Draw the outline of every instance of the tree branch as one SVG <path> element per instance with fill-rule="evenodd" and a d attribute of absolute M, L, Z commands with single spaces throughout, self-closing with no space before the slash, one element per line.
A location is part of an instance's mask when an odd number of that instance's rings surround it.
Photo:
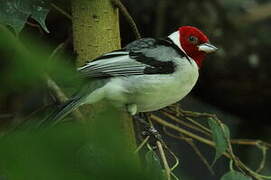
<path fill-rule="evenodd" d="M 119 8 L 119 9 L 121 13 L 126 19 L 126 20 L 132 29 L 133 32 L 136 38 L 136 39 L 140 39 L 141 37 L 141 36 L 135 22 L 134 21 L 132 17 L 125 6 L 124 6 L 120 0 L 111 0 L 111 1 L 113 4 L 114 5 Z"/>
<path fill-rule="evenodd" d="M 72 20 L 72 16 L 64 10 L 59 7 L 53 3 L 50 3 L 51 7 L 52 7 L 59 12 L 69 19 Z"/>
<path fill-rule="evenodd" d="M 160 141 L 156 141 L 157 146 L 161 157 L 162 161 L 163 162 L 166 174 L 167 180 L 170 180 L 171 178 L 171 169 L 169 167 L 166 156 L 165 157 L 165 153 L 164 150 Z"/>
<path fill-rule="evenodd" d="M 65 94 L 57 84 L 56 82 L 52 80 L 50 76 L 47 74 L 45 74 L 45 80 L 46 78 L 48 88 L 50 88 L 54 94 L 57 99 L 62 103 L 66 102 L 68 99 L 68 98 Z M 65 47 L 69 41 L 69 37 L 65 42 L 61 43 L 54 49 L 49 58 L 49 61 L 54 59 L 56 55 L 62 51 Z M 76 120 L 83 121 L 84 119 L 82 113 L 78 110 L 80 109 L 77 109 L 71 112 L 71 113 L 74 117 Z"/>

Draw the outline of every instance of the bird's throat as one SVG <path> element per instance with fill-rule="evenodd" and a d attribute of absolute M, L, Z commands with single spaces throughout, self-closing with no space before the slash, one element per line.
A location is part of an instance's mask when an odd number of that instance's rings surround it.
<path fill-rule="evenodd" d="M 199 53 L 201 54 L 196 55 L 193 57 L 192 57 L 198 66 L 199 70 L 202 66 L 203 61 L 205 58 L 205 54 Z"/>

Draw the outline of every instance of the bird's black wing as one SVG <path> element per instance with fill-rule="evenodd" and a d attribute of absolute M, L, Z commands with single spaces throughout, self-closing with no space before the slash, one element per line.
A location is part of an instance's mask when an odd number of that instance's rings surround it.
<path fill-rule="evenodd" d="M 85 77 L 90 78 L 100 78 L 122 76 L 140 75 L 151 74 L 169 74 L 174 73 L 175 69 L 175 65 L 171 58 L 181 57 L 185 57 L 185 53 L 182 52 L 174 43 L 167 39 L 159 40 L 154 39 L 150 38 L 144 38 L 135 41 L 129 44 L 122 49 L 110 52 L 103 55 L 86 64 L 86 65 L 78 69 L 81 74 Z"/>

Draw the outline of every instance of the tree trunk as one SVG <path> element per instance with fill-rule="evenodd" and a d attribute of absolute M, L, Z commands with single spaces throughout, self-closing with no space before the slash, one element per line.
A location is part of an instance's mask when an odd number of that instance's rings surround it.
<path fill-rule="evenodd" d="M 77 63 L 78 66 L 85 64 L 85 62 L 103 54 L 103 53 L 118 49 L 120 48 L 120 41 L 119 20 L 118 9 L 113 6 L 109 0 L 71 0 L 72 10 L 73 35 L 74 41 L 74 49 L 78 56 Z M 129 146 L 134 150 L 136 146 L 132 119 L 124 112 L 121 122 L 123 128 L 128 138 L 129 142 Z M 103 108 L 103 104 L 95 105 L 95 109 L 93 106 L 87 106 L 83 108 L 83 112 L 91 112 L 93 116 Z"/>
<path fill-rule="evenodd" d="M 110 0 L 73 0 L 72 3 L 73 27 L 74 43 L 75 50 L 78 54 L 78 65 L 84 64 L 86 60 L 92 59 L 104 53 L 120 48 L 120 41 L 119 22 L 118 9 L 113 7 Z"/>

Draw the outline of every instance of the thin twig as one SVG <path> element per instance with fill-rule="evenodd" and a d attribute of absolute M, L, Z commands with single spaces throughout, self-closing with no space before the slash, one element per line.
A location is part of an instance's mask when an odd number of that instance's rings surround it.
<path fill-rule="evenodd" d="M 207 133 L 210 137 L 212 132 L 211 131 L 211 130 L 202 125 L 191 118 L 187 117 L 184 118 L 189 121 L 195 125 L 201 128 L 207 132 L 209 133 Z"/>
<path fill-rule="evenodd" d="M 267 148 L 265 147 L 258 147 L 261 149 L 262 153 L 262 159 L 259 166 L 256 171 L 258 173 L 262 171 L 265 166 L 266 160 L 266 152 Z"/>
<path fill-rule="evenodd" d="M 271 179 L 271 176 L 267 176 L 259 174 L 256 172 L 247 167 L 247 166 L 236 157 L 233 159 L 235 161 L 235 165 L 236 164 L 246 171 L 253 177 L 258 180 L 262 180 L 262 178 L 267 179 Z"/>
<path fill-rule="evenodd" d="M 50 89 L 54 92 L 54 94 L 56 97 L 60 102 L 64 102 L 68 100 L 67 96 L 64 93 L 56 83 L 47 75 L 45 75 L 45 79 L 47 80 L 47 85 L 49 88 Z"/>
<path fill-rule="evenodd" d="M 242 139 L 232 139 L 231 142 L 233 144 L 247 145 L 256 146 L 263 146 L 269 148 L 271 148 L 271 144 L 266 142 L 260 141 L 262 140 L 258 140 Z"/>
<path fill-rule="evenodd" d="M 51 89 L 58 100 L 63 103 L 64 101 L 65 103 L 68 99 L 68 98 L 65 94 L 57 84 L 56 82 L 51 79 L 49 75 L 45 74 L 45 76 L 44 76 L 47 82 L 47 86 Z M 54 49 L 49 58 L 49 60 L 50 60 L 54 59 L 57 54 L 64 48 L 69 41 L 69 37 L 65 42 L 61 43 Z M 80 121 L 83 121 L 84 119 L 82 113 L 77 109 L 73 111 L 71 113 L 74 117 L 76 119 Z"/>
<path fill-rule="evenodd" d="M 192 148 L 195 152 L 200 158 L 202 161 L 206 166 L 210 172 L 210 173 L 214 175 L 215 174 L 214 171 L 211 166 L 207 160 L 203 155 L 196 145 L 195 144 L 191 138 L 190 140 L 186 140 L 187 142 Z"/>
<path fill-rule="evenodd" d="M 197 126 L 207 132 L 208 132 L 209 136 L 210 136 L 212 132 L 210 132 L 212 131 L 201 124 L 197 122 L 188 116 L 192 116 L 190 115 L 201 117 L 199 116 L 207 117 L 205 116 L 212 117 L 215 115 L 204 113 L 199 113 L 190 111 L 186 111 L 182 109 L 179 105 L 180 104 L 176 104 L 168 108 L 169 109 L 172 111 L 166 111 L 167 112 L 173 115 L 176 114 L 177 118 L 178 117 L 180 116 L 189 121 L 193 124 Z M 165 108 L 164 112 L 165 110 L 166 110 Z"/>
<path fill-rule="evenodd" d="M 170 180 L 171 179 L 170 175 L 171 177 L 171 169 L 169 167 L 165 154 L 164 150 L 160 141 L 156 141 L 156 142 L 160 155 L 165 169 L 167 180 Z"/>
<path fill-rule="evenodd" d="M 147 143 L 150 137 L 151 136 L 147 136 L 136 149 L 134 152 L 134 153 L 138 153 L 139 151 L 140 150 L 141 150 L 143 146 Z"/>
<path fill-rule="evenodd" d="M 64 50 L 64 48 L 66 44 L 65 42 L 61 43 L 53 50 L 53 51 L 49 57 L 49 60 L 52 60 L 63 48 Z"/>
<path fill-rule="evenodd" d="M 207 144 L 211 146 L 215 146 L 214 142 L 212 142 L 212 141 L 197 135 L 184 129 L 167 122 L 163 120 L 157 116 L 153 114 L 152 113 L 151 118 L 160 124 L 162 124 L 162 125 L 170 128 L 184 134 L 197 140 L 203 143 Z"/>
<path fill-rule="evenodd" d="M 179 159 L 168 146 L 164 143 L 163 144 L 163 145 L 170 154 L 172 155 L 176 162 L 175 163 L 170 169 L 171 169 L 171 174 L 174 174 L 172 173 L 175 168 L 179 165 Z"/>
<path fill-rule="evenodd" d="M 53 91 L 54 94 L 57 99 L 61 102 L 62 102 L 62 103 L 67 101 L 68 99 L 64 92 L 61 89 L 48 75 L 45 75 L 45 80 L 46 78 L 48 88 Z M 82 113 L 77 109 L 71 112 L 71 113 L 74 117 L 76 119 L 80 121 L 83 121 L 84 119 Z"/>
<path fill-rule="evenodd" d="M 175 163 L 170 169 L 171 169 L 171 173 L 175 168 L 177 168 L 179 164 L 179 158 L 174 154 L 170 148 L 166 147 L 166 148 L 169 152 L 174 158 L 176 162 Z M 172 172 L 171 174 L 173 174 Z"/>
<path fill-rule="evenodd" d="M 170 106 L 170 109 L 174 111 L 173 108 L 174 108 L 177 113 L 178 110 L 180 114 L 181 113 L 185 116 L 198 118 L 201 117 L 206 117 L 204 118 L 209 117 L 213 118 L 217 116 L 216 115 L 208 113 L 202 112 L 204 113 L 198 112 L 196 112 L 184 110 L 179 107 L 178 108 L 178 104 L 173 104 L 175 105 Z"/>
<path fill-rule="evenodd" d="M 193 143 L 193 139 L 185 137 L 186 136 L 178 136 L 173 134 L 168 131 L 167 130 L 164 126 L 163 129 L 166 134 L 167 135 L 174 138 L 178 139 L 183 140 L 190 145 L 195 152 L 200 158 L 206 166 L 211 173 L 212 174 L 214 174 L 214 172 L 211 166 L 207 160 L 202 154 L 195 144 Z"/>
<path fill-rule="evenodd" d="M 51 6 L 55 9 L 66 17 L 71 20 L 72 18 L 72 16 L 64 10 L 60 8 L 53 3 L 50 3 Z"/>
<path fill-rule="evenodd" d="M 133 32 L 136 38 L 136 39 L 140 39 L 141 37 L 141 36 L 135 22 L 134 21 L 132 17 L 125 6 L 124 6 L 120 0 L 111 0 L 112 3 L 117 7 L 118 7 L 121 12 L 121 13 L 126 19 L 126 20 L 132 29 Z"/>
<path fill-rule="evenodd" d="M 210 146 L 215 147 L 215 146 L 214 142 L 205 138 L 199 136 L 186 130 L 167 122 L 158 117 L 153 114 L 151 116 L 152 120 L 154 120 L 160 124 L 174 130 L 187 136 L 197 140 Z M 239 168 L 241 172 L 245 171 L 252 177 L 258 180 L 260 180 L 264 178 L 267 179 L 271 179 L 271 176 L 267 176 L 259 174 L 248 167 L 236 156 L 234 154 L 232 150 L 231 146 L 229 146 L 228 151 L 229 152 L 225 152 L 222 154 L 228 158 L 233 160 L 237 168 Z M 219 119 L 214 115 L 209 116 L 208 114 L 208 117 L 211 117 L 216 119 L 217 120 Z M 229 142 L 228 144 L 230 144 Z"/>
<path fill-rule="evenodd" d="M 199 127 L 192 125 L 194 124 L 190 124 L 181 120 L 180 118 L 176 118 L 176 117 L 166 112 L 163 112 L 164 115 L 168 117 L 172 120 L 173 120 L 178 123 L 183 125 L 191 129 L 193 129 L 202 133 L 208 136 L 211 136 L 209 132 L 208 132 L 204 129 L 203 128 L 198 126 Z"/>

